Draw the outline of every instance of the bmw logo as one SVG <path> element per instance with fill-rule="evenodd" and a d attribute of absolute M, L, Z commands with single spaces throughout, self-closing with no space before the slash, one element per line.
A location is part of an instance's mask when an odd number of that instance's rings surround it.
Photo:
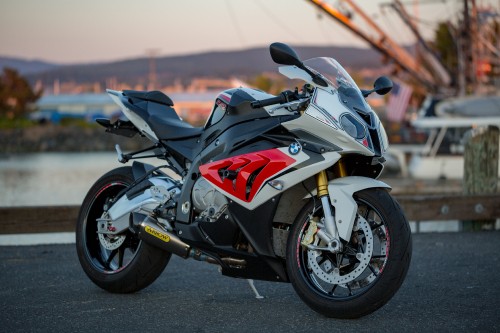
<path fill-rule="evenodd" d="M 298 142 L 294 142 L 289 145 L 289 150 L 290 154 L 295 155 L 299 153 L 302 147 L 301 146 Z"/>

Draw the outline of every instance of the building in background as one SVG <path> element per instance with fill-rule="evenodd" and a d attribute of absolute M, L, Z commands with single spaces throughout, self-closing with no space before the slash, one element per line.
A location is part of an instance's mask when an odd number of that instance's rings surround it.
<path fill-rule="evenodd" d="M 107 94 L 63 94 L 59 95 L 44 95 L 37 103 L 37 111 L 31 114 L 30 118 L 39 122 L 47 121 L 55 123 L 59 123 L 62 119 L 82 119 L 92 122 L 99 118 L 105 118 L 116 119 L 121 116 L 121 111 L 118 107 Z M 187 92 L 183 93 L 168 93 L 169 97 L 174 101 L 174 108 L 180 117 L 191 124 L 202 125 L 211 111 L 216 96 L 218 92 L 191 93 Z"/>

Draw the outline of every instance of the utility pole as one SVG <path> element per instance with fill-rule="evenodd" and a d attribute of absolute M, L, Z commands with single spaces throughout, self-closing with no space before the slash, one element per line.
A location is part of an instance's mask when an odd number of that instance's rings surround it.
<path fill-rule="evenodd" d="M 468 68 L 465 59 L 465 41 L 463 31 L 462 32 L 463 27 L 458 29 L 458 33 L 453 27 L 449 21 L 448 26 L 449 31 L 454 33 L 457 41 L 457 53 L 458 75 L 458 85 L 457 96 L 466 96 L 467 78 L 468 77 L 467 72 Z"/>
<path fill-rule="evenodd" d="M 159 49 L 149 49 L 145 51 L 148 56 L 149 60 L 149 64 L 148 85 L 147 90 L 155 90 L 157 85 L 156 64 L 156 58 L 159 53 Z"/>
<path fill-rule="evenodd" d="M 480 80 L 478 79 L 479 53 L 479 43 L 478 22 L 476 0 L 470 0 L 471 4 L 470 30 L 471 40 L 470 49 L 471 47 L 471 58 L 472 67 L 471 69 L 472 73 L 471 79 L 472 77 L 472 91 L 477 94 L 480 84 Z"/>
<path fill-rule="evenodd" d="M 470 18 L 469 5 L 468 0 L 464 0 L 463 11 L 463 26 L 461 27 L 462 33 L 461 35 L 462 37 L 463 55 L 465 59 L 466 86 L 465 89 L 467 94 L 467 85 L 474 79 L 473 74 L 473 67 L 472 44 L 472 40 L 470 30 L 471 22 Z"/>

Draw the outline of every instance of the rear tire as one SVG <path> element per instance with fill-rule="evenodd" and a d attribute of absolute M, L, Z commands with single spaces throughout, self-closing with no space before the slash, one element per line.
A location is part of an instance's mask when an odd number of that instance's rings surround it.
<path fill-rule="evenodd" d="M 147 287 L 161 274 L 170 260 L 171 254 L 149 245 L 138 239 L 136 235 L 128 230 L 114 238 L 106 236 L 99 237 L 97 233 L 97 219 L 103 215 L 107 200 L 115 198 L 119 192 L 133 183 L 134 179 L 131 167 L 122 167 L 113 170 L 102 176 L 90 189 L 84 200 L 79 213 L 76 228 L 76 244 L 78 257 L 82 267 L 89 278 L 99 287 L 113 293 L 132 293 Z"/>
<path fill-rule="evenodd" d="M 327 251 L 309 249 L 301 244 L 312 222 L 321 220 L 323 213 L 320 202 L 311 201 L 306 204 L 295 220 L 288 238 L 286 259 L 287 269 L 292 285 L 302 300 L 314 310 L 328 317 L 341 318 L 358 318 L 373 312 L 389 301 L 402 284 L 410 265 L 412 249 L 411 232 L 407 221 L 398 203 L 384 189 L 372 188 L 355 193 L 354 198 L 358 205 L 357 226 L 350 241 L 345 243 L 342 253 L 338 256 Z M 317 234 L 314 238 L 317 246 L 322 246 Z M 314 211 L 314 219 L 309 218 Z"/>

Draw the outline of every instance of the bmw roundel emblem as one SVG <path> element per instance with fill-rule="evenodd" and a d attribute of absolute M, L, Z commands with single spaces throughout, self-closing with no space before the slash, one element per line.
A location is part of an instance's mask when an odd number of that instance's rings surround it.
<path fill-rule="evenodd" d="M 301 145 L 297 142 L 296 142 L 289 144 L 289 149 L 290 154 L 295 155 L 299 153 L 301 149 Z"/>

